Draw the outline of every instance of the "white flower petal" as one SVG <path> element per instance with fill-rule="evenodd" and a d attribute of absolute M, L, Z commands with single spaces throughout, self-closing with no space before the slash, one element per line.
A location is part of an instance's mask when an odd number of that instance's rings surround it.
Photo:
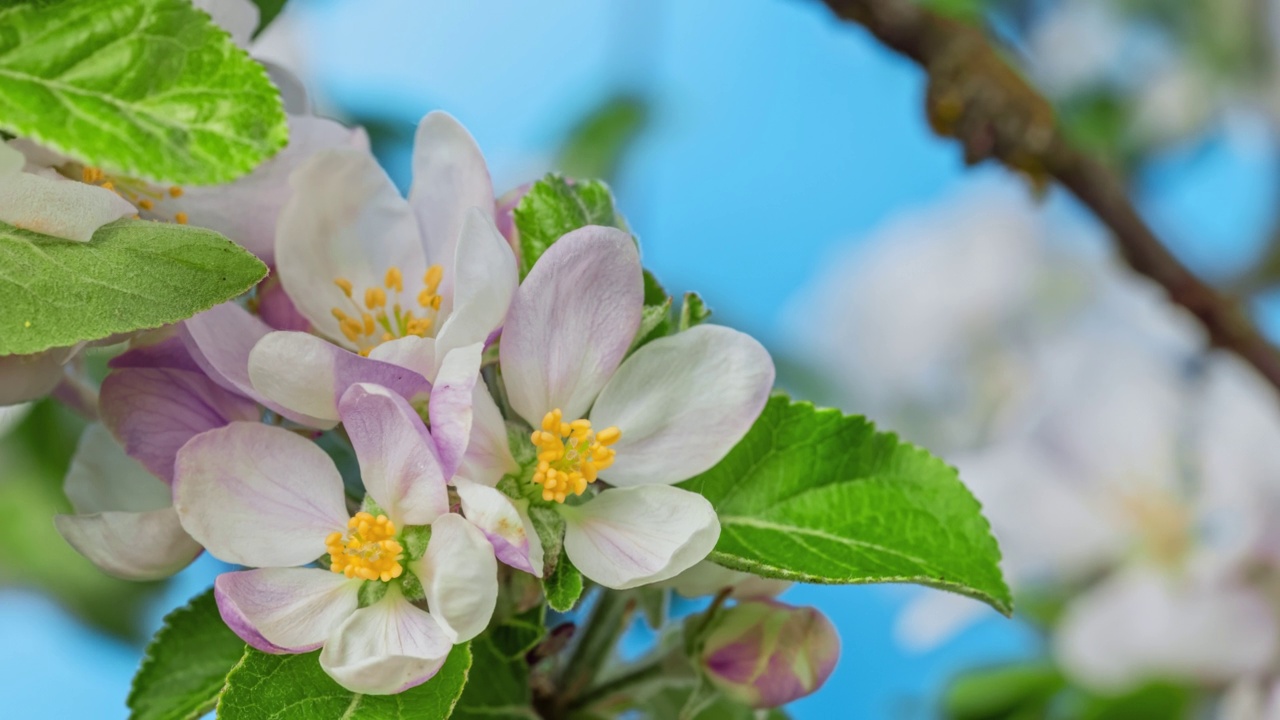
<path fill-rule="evenodd" d="M 268 568 L 221 574 L 215 581 L 215 598 L 224 621 L 240 638 L 260 651 L 270 653 L 297 653 L 315 650 L 358 608 L 360 581 L 349 579 L 341 574 L 318 568 Z"/>
<path fill-rule="evenodd" d="M 175 465 L 174 503 L 184 528 L 215 556 L 224 561 L 254 567 L 288 567 L 312 562 L 326 553 L 325 539 L 332 531 L 346 532 L 348 516 L 341 476 L 327 454 L 314 443 L 288 430 L 258 423 L 238 422 L 194 437 L 179 451 Z"/>
<path fill-rule="evenodd" d="M 434 445 L 423 422 L 403 398 L 380 386 L 369 384 L 354 384 L 344 395 L 341 402 L 341 417 L 357 457 L 366 491 L 397 525 L 426 525 L 450 509 L 445 479 L 434 450 Z"/>
<path fill-rule="evenodd" d="M 471 208 L 479 208 L 491 222 L 495 202 L 491 181 L 484 158 L 474 139 L 458 121 L 445 112 L 435 111 L 424 116 L 416 132 L 413 156 L 413 180 L 409 195 L 409 203 L 417 217 L 429 262 L 451 270 L 455 267 L 455 252 L 462 229 L 464 214 Z M 454 281 L 447 272 L 441 286 L 444 295 L 450 298 Z"/>
<path fill-rule="evenodd" d="M 173 507 L 143 512 L 105 512 L 77 515 L 58 515 L 54 517 L 55 527 L 70 545 L 109 575 L 133 581 L 147 581 L 168 577 L 190 564 L 202 551 L 202 547 L 184 531 Z"/>
<path fill-rule="evenodd" d="M 772 359 L 760 343 L 744 333 L 720 326 L 705 325 L 647 343 L 626 360 L 601 392 L 589 416 L 595 428 L 617 427 L 623 432 L 615 446 L 616 460 L 601 476 L 613 485 L 670 484 L 683 481 L 716 465 L 749 430 L 768 400 L 775 374 Z"/>
<path fill-rule="evenodd" d="M 405 337 L 382 343 L 370 352 L 369 358 L 393 364 L 413 371 L 431 382 L 435 381 L 436 360 L 435 339 L 412 336 Z"/>
<path fill-rule="evenodd" d="M 446 514 L 432 522 L 432 533 L 425 555 L 410 564 L 410 569 L 422 582 L 430 612 L 446 635 L 455 643 L 465 642 L 476 636 L 486 628 L 494 610 L 498 593 L 497 564 L 493 548 L 482 532 L 459 514 Z"/>
<path fill-rule="evenodd" d="M 102 424 L 91 424 L 82 434 L 64 482 L 64 490 L 76 513 L 98 513 L 110 511 L 122 511 L 136 513 L 168 508 L 172 505 L 170 488 L 127 454 Z"/>
<path fill-rule="evenodd" d="M 511 453 L 505 422 L 485 383 L 481 381 L 475 384 L 472 397 L 472 431 L 462 463 L 454 478 L 462 478 L 491 487 L 496 485 L 505 474 L 516 472 L 520 468 Z"/>
<path fill-rule="evenodd" d="M 435 442 L 445 477 L 451 478 L 461 464 L 472 432 L 473 418 L 472 401 L 475 387 L 478 383 L 483 345 L 478 343 L 453 350 L 444 358 L 431 390 L 429 409 L 432 437 Z"/>
<path fill-rule="evenodd" d="M 559 407 L 567 420 L 581 418 L 622 361 L 640 325 L 643 301 L 643 279 L 637 251 L 631 237 L 619 229 L 590 226 L 567 233 L 544 253 L 517 290 L 507 317 L 500 346 L 500 359 L 508 396 L 514 410 L 537 428 L 545 413 Z"/>
<path fill-rule="evenodd" d="M 248 374 L 257 393 L 278 407 L 286 409 L 297 416 L 312 418 L 309 426 L 325 428 L 331 427 L 339 421 L 338 401 L 352 384 L 363 382 L 384 386 L 412 402 L 426 400 L 431 387 L 425 378 L 401 366 L 361 356 L 309 333 L 280 331 L 265 335 L 254 347 L 248 358 Z"/>
<path fill-rule="evenodd" d="M 498 560 L 510 566 L 541 577 L 544 565 L 543 546 L 527 513 L 528 500 L 512 500 L 497 489 L 468 481 L 457 477 L 454 482 L 465 518 L 482 531 L 488 539 Z"/>
<path fill-rule="evenodd" d="M 607 490 L 580 506 L 559 506 L 566 521 L 565 550 L 573 564 L 587 577 L 608 588 L 627 589 L 672 578 L 702 560 L 710 553 L 719 537 L 720 527 L 714 508 L 701 495 L 667 485 L 649 485 Z"/>
<path fill-rule="evenodd" d="M 135 214 L 137 209 L 110 190 L 64 178 L 51 171 L 46 175 L 21 171 L 25 161 L 21 152 L 0 141 L 0 221 L 26 230 L 68 240 L 88 242 L 98 228 L 117 219 Z"/>
<path fill-rule="evenodd" d="M 704 560 L 663 584 L 670 587 L 678 594 L 687 598 L 696 598 L 715 595 L 725 589 L 731 589 L 728 597 L 739 600 L 772 598 L 780 594 L 791 586 L 793 582 L 762 577 L 753 574 L 730 569 L 709 561 Z"/>
<path fill-rule="evenodd" d="M 494 226 L 491 217 L 477 208 L 471 208 L 466 213 L 461 229 L 453 272 L 454 288 L 451 310 L 436 334 L 437 357 L 442 357 L 454 349 L 477 343 L 484 343 L 503 323 L 518 283 L 518 273 L 514 253 Z"/>
<path fill-rule="evenodd" d="M 78 351 L 80 347 L 63 347 L 32 354 L 0 356 L 0 406 L 12 405 L 39 399 L 53 391 L 64 377 L 64 365 Z"/>
<path fill-rule="evenodd" d="M 433 677 L 443 665 L 452 647 L 452 643 L 431 615 L 406 601 L 398 590 L 391 589 L 383 599 L 352 614 L 327 641 L 320 656 L 320 664 L 332 678 L 348 690 L 362 694 L 381 695 L 398 693 L 418 685 Z"/>
<path fill-rule="evenodd" d="M 363 305 L 365 289 L 383 287 L 386 271 L 394 266 L 402 272 L 407 303 L 415 303 L 426 267 L 417 224 L 412 211 L 371 154 L 356 149 L 336 148 L 317 152 L 290 176 L 294 192 L 280 213 L 276 237 L 276 259 L 279 278 L 300 312 L 320 331 L 342 345 L 354 347 L 344 336 L 331 310 L 336 308 L 354 316 L 359 313 L 335 282 L 339 277 L 354 284 L 354 301 Z"/>

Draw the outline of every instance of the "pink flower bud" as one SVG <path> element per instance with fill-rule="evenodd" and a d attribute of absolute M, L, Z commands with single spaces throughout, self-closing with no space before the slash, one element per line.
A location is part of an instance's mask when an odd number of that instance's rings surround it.
<path fill-rule="evenodd" d="M 707 633 L 700 659 L 706 675 L 726 695 L 739 702 L 758 708 L 778 707 L 815 692 L 830 677 L 839 655 L 840 643 L 835 627 L 820 611 L 810 607 L 795 607 L 769 600 L 756 600 L 739 603 L 719 613 Z"/>

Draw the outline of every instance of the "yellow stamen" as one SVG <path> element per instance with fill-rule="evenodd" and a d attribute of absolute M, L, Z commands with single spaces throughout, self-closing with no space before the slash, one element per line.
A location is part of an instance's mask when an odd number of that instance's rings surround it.
<path fill-rule="evenodd" d="M 170 196 L 175 198 L 183 196 L 183 188 L 176 186 L 172 186 L 168 188 L 168 192 Z"/>
<path fill-rule="evenodd" d="M 342 278 L 336 278 L 334 282 L 343 292 L 348 298 L 351 298 L 353 293 L 353 284 L 349 280 Z"/>
<path fill-rule="evenodd" d="M 175 215 L 175 220 L 178 224 L 182 225 L 186 225 L 188 222 L 188 217 L 187 213 L 179 211 Z"/>
<path fill-rule="evenodd" d="M 368 288 L 365 292 L 365 305 L 368 309 L 373 310 L 380 308 L 385 307 L 387 298 L 386 293 L 382 288 Z"/>
<path fill-rule="evenodd" d="M 435 313 L 440 307 L 442 298 L 434 293 L 443 278 L 443 270 L 435 265 L 424 274 L 424 288 L 417 297 L 425 311 L 421 316 L 416 313 L 424 311 L 405 310 L 400 297 L 404 290 L 403 272 L 397 267 L 388 268 L 383 278 L 383 286 L 366 287 L 362 297 L 363 305 L 357 303 L 354 284 L 345 278 L 336 278 L 334 282 L 348 299 L 352 313 L 336 307 L 331 310 L 343 335 L 352 343 L 360 354 L 366 356 L 381 343 L 408 336 L 429 337 L 435 323 Z"/>
<path fill-rule="evenodd" d="M 384 283 L 388 289 L 397 292 L 403 292 L 402 275 L 400 270 L 395 267 L 391 267 L 386 273 Z"/>
<path fill-rule="evenodd" d="M 347 534 L 332 532 L 325 539 L 326 549 L 330 556 L 330 570 L 348 577 L 386 582 L 399 577 L 403 572 L 403 547 L 396 539 L 396 526 L 384 515 L 375 516 L 362 510 L 349 520 Z"/>
<path fill-rule="evenodd" d="M 621 432 L 617 427 L 609 427 L 594 434 L 589 420 L 579 419 L 565 424 L 561 409 L 555 409 L 544 416 L 540 429 L 533 431 L 531 440 L 537 450 L 538 464 L 532 480 L 541 485 L 543 500 L 563 503 L 569 495 L 583 495 L 588 485 L 597 481 L 598 473 L 612 465 L 616 452 L 608 446 L 620 440 Z"/>
<path fill-rule="evenodd" d="M 154 208 L 154 203 L 148 199 L 144 198 L 138 201 L 138 207 L 144 210 L 150 210 Z"/>

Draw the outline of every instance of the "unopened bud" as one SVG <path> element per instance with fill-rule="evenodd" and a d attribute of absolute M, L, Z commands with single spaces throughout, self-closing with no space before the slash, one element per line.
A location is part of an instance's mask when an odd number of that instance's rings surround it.
<path fill-rule="evenodd" d="M 838 659 L 840 644 L 837 632 L 829 620 L 815 608 L 790 606 L 772 600 L 754 600 L 740 603 L 719 613 L 708 630 L 701 650 L 700 661 L 706 675 L 727 697 L 756 708 L 778 707 L 815 692 L 830 676 Z"/>

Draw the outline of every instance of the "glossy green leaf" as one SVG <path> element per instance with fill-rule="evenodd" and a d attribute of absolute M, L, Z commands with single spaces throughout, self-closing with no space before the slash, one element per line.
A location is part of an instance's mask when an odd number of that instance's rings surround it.
<path fill-rule="evenodd" d="M 518 232 L 522 261 L 521 278 L 525 276 L 545 251 L 557 240 L 568 232 L 588 225 L 619 226 L 619 218 L 615 210 L 612 193 L 604 182 L 593 180 L 578 180 L 571 183 L 562 176 L 551 174 L 534 183 L 522 198 L 513 212 L 513 220 Z"/>
<path fill-rule="evenodd" d="M 328 677 L 319 664 L 319 651 L 300 655 L 270 655 L 248 648 L 240 662 L 226 678 L 226 687 L 217 703 L 217 719 L 222 720 L 312 720 L 318 718 L 340 718 L 344 720 L 441 720 L 449 717 L 466 684 L 472 659 L 468 645 L 456 645 L 441 670 L 424 684 L 395 695 L 364 695 L 346 690 Z"/>
<path fill-rule="evenodd" d="M 566 612 L 570 610 L 576 605 L 584 590 L 584 582 L 581 573 L 563 552 L 553 570 L 543 581 L 545 595 L 549 606 L 557 612 Z"/>
<path fill-rule="evenodd" d="M 650 104 L 642 98 L 627 93 L 610 98 L 584 117 L 570 133 L 560 150 L 556 166 L 571 176 L 613 179 L 621 162 L 647 124 Z"/>
<path fill-rule="evenodd" d="M 102 227 L 88 243 L 77 243 L 28 232 L 0 223 L 0 355 L 30 353 L 176 322 L 243 294 L 266 275 L 268 269 L 257 258 L 217 233 L 201 228 L 145 221 L 123 220 Z"/>
<path fill-rule="evenodd" d="M 170 613 L 164 620 L 164 624 L 148 646 L 141 666 L 133 681 L 127 704 L 131 711 L 131 720 L 194 720 L 213 709 L 230 671 L 240 661 L 246 650 L 245 643 L 228 628 L 220 617 L 211 589 L 193 599 L 189 604 Z"/>
<path fill-rule="evenodd" d="M 531 708 L 532 697 L 529 682 L 529 668 L 522 655 L 513 657 L 501 650 L 493 637 L 492 631 L 475 638 L 471 643 L 473 659 L 469 680 L 451 717 L 457 720 L 475 720 L 501 718 L 538 720 L 539 716 Z"/>
<path fill-rule="evenodd" d="M 979 504 L 959 479 L 955 469 L 921 449 L 875 429 L 869 421 L 775 396 L 745 438 L 716 467 L 680 485 L 706 496 L 717 509 L 723 531 L 711 559 L 725 566 L 766 576 L 806 582 L 850 584 L 886 582 L 916 583 L 964 594 L 986 602 L 1007 615 L 1013 604 L 999 566 L 1000 552 Z"/>
<path fill-rule="evenodd" d="M 187 0 L 64 0 L 58 1 L 16 0 L 0 10 L 0 129 L 25 137 L 91 165 L 128 176 L 173 183 L 216 184 L 244 175 L 285 146 L 288 134 L 282 101 L 262 66 L 234 44 L 229 35 Z"/>
<path fill-rule="evenodd" d="M 539 604 L 490 628 L 488 635 L 496 648 L 506 657 L 521 658 L 546 636 L 545 617 L 546 605 Z"/>

